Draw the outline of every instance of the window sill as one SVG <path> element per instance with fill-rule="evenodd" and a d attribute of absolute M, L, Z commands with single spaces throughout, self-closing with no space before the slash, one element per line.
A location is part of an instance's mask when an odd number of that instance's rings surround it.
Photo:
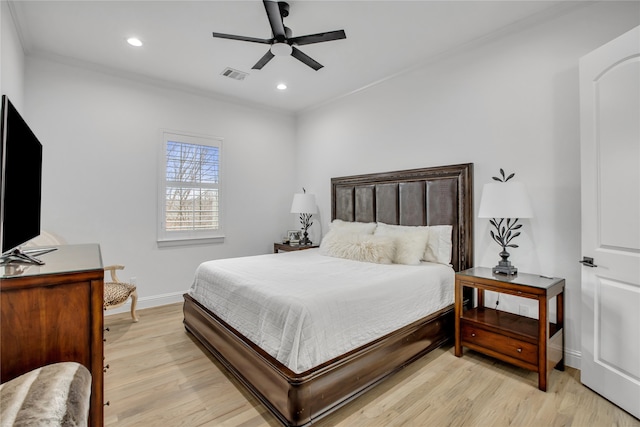
<path fill-rule="evenodd" d="M 157 240 L 157 245 L 159 248 L 170 247 L 184 247 L 200 245 L 217 244 L 224 243 L 225 236 L 215 236 L 217 237 L 195 238 L 190 238 L 168 239 Z"/>

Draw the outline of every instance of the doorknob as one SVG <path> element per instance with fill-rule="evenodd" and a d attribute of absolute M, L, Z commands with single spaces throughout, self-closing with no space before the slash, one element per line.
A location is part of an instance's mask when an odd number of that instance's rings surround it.
<path fill-rule="evenodd" d="M 598 266 L 593 263 L 594 261 L 594 259 L 590 257 L 583 256 L 583 260 L 579 262 L 588 267 L 596 267 Z"/>

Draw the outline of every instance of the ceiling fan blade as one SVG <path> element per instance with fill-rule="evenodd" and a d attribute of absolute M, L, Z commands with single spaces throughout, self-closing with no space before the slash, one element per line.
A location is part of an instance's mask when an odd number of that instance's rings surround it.
<path fill-rule="evenodd" d="M 279 42 L 283 42 L 286 38 L 286 34 L 284 25 L 279 6 L 277 1 L 269 0 L 263 0 L 263 1 L 272 31 L 274 38 Z"/>
<path fill-rule="evenodd" d="M 298 49 L 296 47 L 292 46 L 292 51 L 291 56 L 292 56 L 310 67 L 317 71 L 324 66 L 322 65 Z"/>
<path fill-rule="evenodd" d="M 298 45 L 304 45 L 323 42 L 337 40 L 346 38 L 346 33 L 342 30 L 321 33 L 310 35 L 306 35 L 292 38 L 288 39 L 289 42 Z"/>
<path fill-rule="evenodd" d="M 270 39 L 264 39 L 249 37 L 234 35 L 214 32 L 212 34 L 214 38 L 220 38 L 236 40 L 251 42 L 267 44 L 271 44 L 272 40 Z"/>
<path fill-rule="evenodd" d="M 266 54 L 251 68 L 254 69 L 259 70 L 261 69 L 275 56 L 269 49 Z"/>

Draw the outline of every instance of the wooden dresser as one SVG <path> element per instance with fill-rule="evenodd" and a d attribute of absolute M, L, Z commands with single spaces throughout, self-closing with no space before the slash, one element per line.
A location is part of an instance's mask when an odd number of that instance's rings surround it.
<path fill-rule="evenodd" d="M 103 426 L 103 282 L 104 272 L 99 244 L 57 246 L 58 250 L 38 257 L 47 264 L 42 266 L 15 264 L 0 267 L 0 381 L 5 382 L 31 370 L 51 363 L 69 361 L 79 362 L 88 368 L 92 376 L 92 388 L 89 426 Z"/>

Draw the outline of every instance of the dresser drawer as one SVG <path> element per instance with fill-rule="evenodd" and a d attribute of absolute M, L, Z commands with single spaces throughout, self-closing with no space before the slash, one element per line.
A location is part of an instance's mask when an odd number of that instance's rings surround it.
<path fill-rule="evenodd" d="M 538 346 L 525 341 L 519 340 L 482 329 L 463 321 L 461 325 L 461 337 L 463 345 L 467 343 L 474 344 L 517 359 L 536 365 L 538 364 Z"/>

